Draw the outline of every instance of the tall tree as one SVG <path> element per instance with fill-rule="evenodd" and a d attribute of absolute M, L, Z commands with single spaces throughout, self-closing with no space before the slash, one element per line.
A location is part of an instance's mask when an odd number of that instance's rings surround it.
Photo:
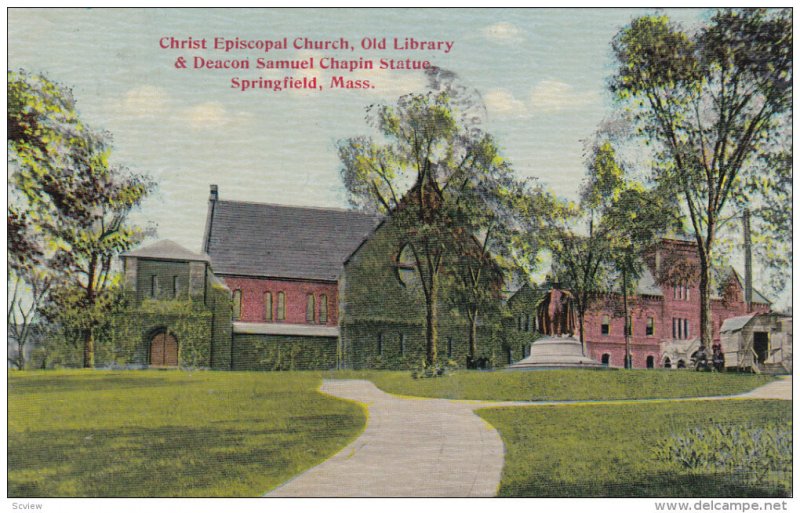
<path fill-rule="evenodd" d="M 611 141 L 601 141 L 592 149 L 588 175 L 582 194 L 584 204 L 589 208 L 598 212 L 600 216 L 600 223 L 608 240 L 608 259 L 618 278 L 619 287 L 613 287 L 612 292 L 621 291 L 626 349 L 625 368 L 632 368 L 630 337 L 632 333 L 630 309 L 630 299 L 645 268 L 643 253 L 655 244 L 670 230 L 680 230 L 682 224 L 680 215 L 672 198 L 656 188 L 648 189 L 631 174 L 619 160 Z"/>
<path fill-rule="evenodd" d="M 499 155 L 497 146 L 489 136 L 485 136 L 476 147 L 477 157 L 474 166 L 462 172 L 463 176 L 457 179 L 459 184 L 447 205 L 450 210 L 455 229 L 454 242 L 454 299 L 465 313 L 469 322 L 468 335 L 468 364 L 474 363 L 478 355 L 478 331 L 479 317 L 493 311 L 496 315 L 503 286 L 511 277 L 519 272 L 519 263 L 522 243 L 530 234 L 530 217 L 519 208 L 527 186 L 515 178 L 510 163 Z M 535 244 L 526 246 L 525 250 L 536 256 L 538 248 Z"/>
<path fill-rule="evenodd" d="M 712 340 L 711 307 L 711 272 L 720 221 L 726 216 L 726 209 L 736 198 L 745 203 L 756 201 L 758 191 L 744 186 L 743 172 L 774 150 L 774 143 L 789 129 L 792 99 L 792 27 L 790 11 L 758 9 L 717 11 L 708 24 L 690 35 L 664 16 L 648 16 L 635 19 L 618 33 L 611 44 L 619 66 L 610 83 L 618 101 L 634 112 L 646 140 L 653 143 L 658 163 L 655 179 L 681 197 L 695 237 L 700 265 L 701 343 L 708 348 Z"/>
<path fill-rule="evenodd" d="M 94 367 L 95 335 L 116 279 L 112 267 L 113 257 L 134 246 L 141 239 L 142 231 L 128 222 L 128 215 L 155 186 L 148 176 L 133 173 L 110 164 L 110 135 L 93 131 L 80 121 L 75 109 L 75 100 L 69 90 L 41 76 L 8 72 L 9 111 L 7 116 L 12 173 L 9 180 L 14 202 L 13 212 L 40 237 L 46 258 L 36 269 L 50 273 L 53 278 L 47 311 L 58 320 L 79 319 L 84 347 L 84 367 Z"/>
<path fill-rule="evenodd" d="M 553 279 L 562 287 L 569 289 L 572 293 L 578 320 L 580 340 L 586 355 L 584 320 L 587 312 L 600 295 L 608 289 L 607 279 L 610 271 L 609 262 L 609 240 L 607 227 L 599 224 L 600 218 L 595 210 L 587 208 L 583 205 L 563 200 L 546 191 L 537 188 L 529 197 L 530 211 L 544 213 L 539 218 L 537 232 L 543 246 L 549 250 L 552 260 Z"/>
<path fill-rule="evenodd" d="M 503 174 L 507 166 L 500 156 L 494 140 L 480 128 L 480 106 L 475 94 L 456 87 L 452 76 L 438 72 L 430 78 L 434 90 L 424 94 L 411 94 L 400 97 L 395 105 L 373 105 L 368 108 L 368 121 L 380 135 L 380 139 L 369 137 L 354 137 L 339 142 L 339 154 L 342 165 L 342 177 L 352 206 L 391 215 L 394 223 L 403 233 L 403 243 L 411 251 L 425 302 L 426 316 L 426 364 L 433 365 L 437 360 L 439 295 L 443 277 L 454 261 L 454 240 L 475 242 L 479 225 L 486 228 L 473 214 L 471 202 L 490 190 L 497 192 L 502 188 L 487 186 L 493 174 Z M 482 251 L 478 251 L 471 262 L 479 270 L 487 262 Z"/>

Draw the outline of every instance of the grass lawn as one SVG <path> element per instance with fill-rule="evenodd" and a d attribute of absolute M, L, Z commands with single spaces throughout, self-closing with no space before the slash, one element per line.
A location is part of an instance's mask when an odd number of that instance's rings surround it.
<path fill-rule="evenodd" d="M 458 371 L 452 375 L 440 378 L 412 379 L 410 371 L 349 371 L 339 372 L 325 377 L 369 379 L 386 392 L 401 395 L 458 399 L 493 400 L 586 400 L 664 398 L 675 398 L 737 394 L 751 390 L 772 380 L 770 376 L 729 373 L 701 373 L 690 371 L 648 370 L 596 370 L 541 370 L 531 371 L 504 372 Z"/>
<path fill-rule="evenodd" d="M 747 497 L 790 496 L 792 491 L 774 483 L 757 485 L 737 482 L 729 475 L 690 473 L 675 464 L 656 459 L 653 449 L 663 440 L 697 426 L 706 426 L 713 422 L 728 425 L 757 425 L 772 421 L 785 425 L 792 421 L 791 401 L 726 400 L 709 402 L 675 402 L 628 404 L 571 405 L 482 409 L 477 413 L 499 430 L 506 448 L 506 458 L 499 495 L 522 497 Z M 784 476 L 783 483 L 792 483 L 790 475 Z"/>
<path fill-rule="evenodd" d="M 9 497 L 258 496 L 308 468 L 322 462 L 359 435 L 365 426 L 366 414 L 361 406 L 317 393 L 321 374 L 300 372 L 284 373 L 193 372 L 163 371 L 48 371 L 11 373 L 8 382 L 8 493 Z"/>

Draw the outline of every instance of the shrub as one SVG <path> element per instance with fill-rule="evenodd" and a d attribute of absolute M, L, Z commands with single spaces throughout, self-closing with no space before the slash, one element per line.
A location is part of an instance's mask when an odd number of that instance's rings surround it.
<path fill-rule="evenodd" d="M 433 365 L 428 365 L 423 358 L 421 365 L 412 369 L 411 378 L 416 379 L 433 378 L 446 376 L 452 374 L 458 367 L 458 363 L 451 359 L 449 359 L 443 362 L 437 362 Z"/>
<path fill-rule="evenodd" d="M 708 472 L 722 474 L 742 484 L 767 485 L 777 485 L 787 490 L 791 489 L 792 463 L 792 422 L 787 425 L 772 423 L 756 426 L 731 426 L 716 424 L 706 427 L 696 427 L 681 435 L 675 435 L 661 443 L 655 451 L 656 459 L 670 462 L 689 472 Z"/>

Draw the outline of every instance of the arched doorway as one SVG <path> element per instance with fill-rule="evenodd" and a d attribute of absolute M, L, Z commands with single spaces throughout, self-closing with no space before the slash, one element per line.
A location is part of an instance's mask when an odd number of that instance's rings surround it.
<path fill-rule="evenodd" d="M 651 369 L 654 368 L 654 357 L 652 356 L 648 356 L 646 360 L 646 367 L 647 369 Z"/>
<path fill-rule="evenodd" d="M 610 355 L 608 354 L 603 354 L 601 359 L 601 363 L 605 366 L 609 366 L 610 362 Z"/>
<path fill-rule="evenodd" d="M 152 338 L 150 344 L 150 348 L 149 359 L 151 367 L 177 367 L 178 363 L 178 345 L 177 340 L 172 334 L 162 331 L 155 334 Z"/>
<path fill-rule="evenodd" d="M 669 357 L 666 357 L 664 360 L 664 368 L 671 368 L 672 366 L 671 361 Z"/>

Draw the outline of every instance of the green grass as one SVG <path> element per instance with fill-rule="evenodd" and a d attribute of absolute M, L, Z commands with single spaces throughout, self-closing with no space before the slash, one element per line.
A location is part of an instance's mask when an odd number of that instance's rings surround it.
<path fill-rule="evenodd" d="M 792 419 L 791 401 L 724 400 L 720 401 L 667 402 L 632 404 L 594 404 L 482 409 L 477 413 L 499 431 L 505 444 L 506 456 L 499 495 L 521 497 L 757 497 L 791 496 L 791 492 L 775 482 L 768 482 L 757 485 L 744 483 L 740 476 L 686 471 L 676 464 L 657 459 L 653 449 L 672 435 L 685 433 L 690 428 L 715 423 L 726 425 L 764 425 L 770 422 L 787 423 Z M 781 482 L 792 483 L 790 476 L 782 476 Z"/>
<path fill-rule="evenodd" d="M 737 394 L 751 390 L 772 380 L 770 376 L 727 373 L 701 373 L 689 371 L 649 370 L 618 370 L 598 371 L 576 370 L 544 370 L 540 371 L 503 372 L 459 371 L 443 378 L 413 379 L 409 371 L 349 371 L 332 374 L 338 378 L 350 378 L 367 379 L 386 392 L 402 395 L 456 399 L 537 401 L 542 400 L 594 400 L 660 398 L 677 398 Z"/>
<path fill-rule="evenodd" d="M 33 497 L 258 496 L 328 458 L 360 434 L 366 423 L 366 411 L 354 403 L 338 400 L 315 391 L 320 383 L 320 373 L 268 373 L 137 371 L 117 372 L 91 371 L 12 372 L 8 381 L 8 496 L 13 497 Z"/>

